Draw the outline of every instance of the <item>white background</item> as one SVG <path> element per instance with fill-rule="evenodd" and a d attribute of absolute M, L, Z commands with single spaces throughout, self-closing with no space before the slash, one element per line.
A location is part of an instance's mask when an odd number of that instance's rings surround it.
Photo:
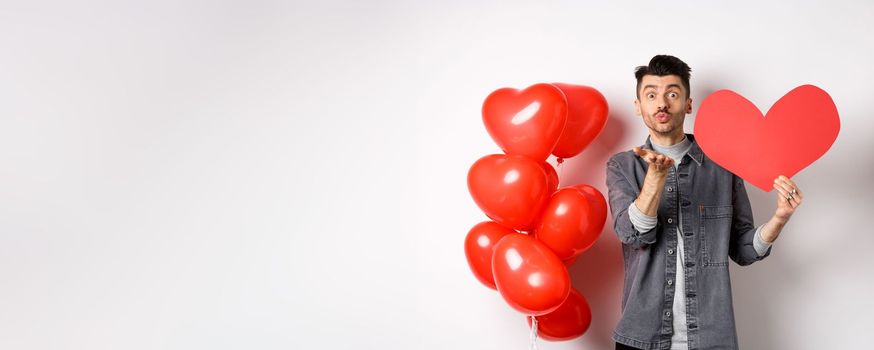
<path fill-rule="evenodd" d="M 529 334 L 523 317 L 472 277 L 462 252 L 467 229 L 485 218 L 466 192 L 466 170 L 479 156 L 499 152 L 481 124 L 480 109 L 485 95 L 501 86 L 521 88 L 542 81 L 594 86 L 606 96 L 612 110 L 605 132 L 591 147 L 559 168 L 562 185 L 590 183 L 606 194 L 603 165 L 610 155 L 642 143 L 647 131 L 633 112 L 634 68 L 660 53 L 675 54 L 692 66 L 693 110 L 709 93 L 725 87 L 740 92 L 764 111 L 795 86 L 812 83 L 830 92 L 842 117 L 842 132 L 829 153 L 795 177 L 807 196 L 766 260 L 743 269 L 731 263 L 740 345 L 746 349 L 841 349 L 866 346 L 874 328 L 871 213 L 874 167 L 871 106 L 874 71 L 874 5 L 869 2 L 678 2 L 403 2 L 167 1 L 147 2 L 3 1 L 0 5 L 0 349 L 526 349 Z M 622 273 L 619 241 L 609 228 L 571 270 L 575 285 L 592 303 L 593 325 L 583 337 L 565 343 L 539 343 L 542 349 L 607 349 L 619 315 Z M 759 224 L 774 212 L 774 195 L 747 186 Z"/>

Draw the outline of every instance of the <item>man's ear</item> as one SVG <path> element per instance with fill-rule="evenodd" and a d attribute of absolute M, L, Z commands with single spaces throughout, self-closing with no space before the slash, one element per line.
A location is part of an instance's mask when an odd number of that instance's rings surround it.
<path fill-rule="evenodd" d="M 693 99 L 689 98 L 687 100 L 687 105 L 686 112 L 687 114 L 692 113 L 692 100 Z"/>
<path fill-rule="evenodd" d="M 640 99 L 635 99 L 634 102 L 636 115 L 641 116 L 642 114 L 640 107 L 639 100 Z"/>

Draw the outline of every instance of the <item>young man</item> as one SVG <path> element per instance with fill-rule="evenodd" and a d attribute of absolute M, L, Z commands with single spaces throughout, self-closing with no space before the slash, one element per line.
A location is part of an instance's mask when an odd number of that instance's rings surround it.
<path fill-rule="evenodd" d="M 684 116 L 692 111 L 689 80 L 691 70 L 687 64 L 673 56 L 657 55 L 646 65 L 636 68 L 637 90 L 636 111 L 650 132 L 643 146 L 613 155 L 607 163 L 607 185 L 614 230 L 622 242 L 625 274 L 621 318 L 613 334 L 617 349 L 734 349 L 738 347 L 733 311 L 728 262 L 729 258 L 741 266 L 749 265 L 770 255 L 770 247 L 803 199 L 803 194 L 793 181 L 781 175 L 773 181 L 777 193 L 775 214 L 764 225 L 754 226 L 751 207 L 742 179 L 710 160 L 698 146 L 693 135 L 683 133 Z"/>

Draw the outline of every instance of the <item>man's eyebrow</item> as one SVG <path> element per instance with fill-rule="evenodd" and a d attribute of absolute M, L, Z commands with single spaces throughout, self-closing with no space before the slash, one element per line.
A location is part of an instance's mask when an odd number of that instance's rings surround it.
<path fill-rule="evenodd" d="M 671 87 L 680 88 L 681 90 L 682 86 L 678 84 L 670 84 L 665 88 L 673 88 Z M 657 88 L 657 86 L 655 85 L 645 85 L 643 88 L 643 90 L 650 88 Z"/>

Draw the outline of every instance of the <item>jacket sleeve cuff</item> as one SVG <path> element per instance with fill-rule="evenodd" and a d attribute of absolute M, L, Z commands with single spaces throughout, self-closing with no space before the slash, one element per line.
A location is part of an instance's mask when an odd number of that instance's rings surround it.
<path fill-rule="evenodd" d="M 764 225 L 761 225 L 757 227 L 754 237 L 753 244 L 754 248 L 758 255 L 760 257 L 764 256 L 768 251 L 772 244 L 763 240 L 761 236 L 761 231 Z"/>
<path fill-rule="evenodd" d="M 636 205 L 634 201 L 629 205 L 628 212 L 629 218 L 631 222 L 636 230 L 641 232 L 645 232 L 649 231 L 657 226 L 657 216 L 650 216 L 643 213 Z"/>

